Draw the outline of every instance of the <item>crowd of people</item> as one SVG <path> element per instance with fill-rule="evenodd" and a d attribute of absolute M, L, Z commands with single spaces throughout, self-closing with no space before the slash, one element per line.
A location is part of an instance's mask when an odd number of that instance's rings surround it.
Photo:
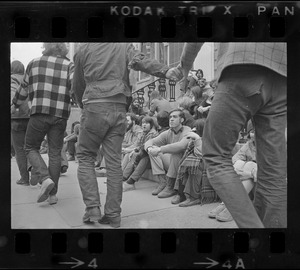
<path fill-rule="evenodd" d="M 40 185 L 41 189 L 37 199 L 38 203 L 48 200 L 49 204 L 58 204 L 57 192 L 60 174 L 68 172 L 68 162 L 78 162 L 77 176 L 86 210 L 83 216 L 83 223 L 97 222 L 115 227 L 121 227 L 121 205 L 123 192 L 135 192 L 137 182 L 147 170 L 151 171 L 150 175 L 157 184 L 151 195 L 161 199 L 172 197 L 171 203 L 184 207 L 220 202 L 218 206 L 208 213 L 208 217 L 224 222 L 234 220 L 240 228 L 286 227 L 287 195 L 286 156 L 286 45 L 282 43 L 228 43 L 220 44 L 217 66 L 217 79 L 207 83 L 200 68 L 194 75 L 191 71 L 194 60 L 203 43 L 186 43 L 183 49 L 180 64 L 172 69 L 154 59 L 148 58 L 129 43 L 87 43 L 81 45 L 72 62 L 66 57 L 68 50 L 64 43 L 44 43 L 43 55 L 31 61 L 25 69 L 21 62 L 15 60 L 11 65 L 11 138 L 21 178 L 16 183 L 23 185 Z M 180 83 L 181 93 L 174 108 L 156 89 L 150 95 L 149 109 L 141 106 L 138 97 L 131 97 L 131 86 L 129 80 L 129 69 L 139 70 L 157 77 L 171 79 Z M 101 170 L 107 178 L 107 192 L 103 215 L 100 209 L 101 204 L 97 178 Z M 65 134 L 72 100 L 81 108 L 80 119 L 72 124 L 71 134 Z M 267 61 L 250 56 L 262 50 L 274 52 L 264 55 Z M 49 153 L 49 163 L 47 167 L 40 153 Z M 247 139 L 240 144 L 242 130 L 246 130 Z"/>

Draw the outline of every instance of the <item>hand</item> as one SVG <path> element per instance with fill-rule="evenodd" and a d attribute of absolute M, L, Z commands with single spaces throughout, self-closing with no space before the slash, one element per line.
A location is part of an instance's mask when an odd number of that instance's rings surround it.
<path fill-rule="evenodd" d="M 252 176 L 253 176 L 254 182 L 257 182 L 257 168 L 253 168 L 251 172 Z"/>
<path fill-rule="evenodd" d="M 14 114 L 16 111 L 15 105 L 13 103 L 11 106 L 11 114 Z"/>
<path fill-rule="evenodd" d="M 175 67 L 174 68 L 170 68 L 167 72 L 166 74 L 166 78 L 169 79 L 176 81 L 178 81 L 182 79 L 183 78 L 183 74 L 182 72 L 179 68 Z"/>
<path fill-rule="evenodd" d="M 161 148 L 156 146 L 152 146 L 154 147 L 148 148 L 148 154 L 149 152 L 152 156 L 156 156 L 161 152 Z"/>
<path fill-rule="evenodd" d="M 194 140 L 201 138 L 200 137 L 197 133 L 193 132 L 189 132 L 186 136 L 186 138 Z"/>

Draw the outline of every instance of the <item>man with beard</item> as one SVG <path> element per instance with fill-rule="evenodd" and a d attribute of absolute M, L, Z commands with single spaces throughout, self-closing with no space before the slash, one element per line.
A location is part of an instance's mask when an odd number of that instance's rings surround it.
<path fill-rule="evenodd" d="M 133 144 L 139 140 L 142 136 L 143 134 L 143 130 L 141 126 L 137 124 L 138 119 L 136 115 L 133 113 L 128 113 L 126 114 L 127 124 L 127 129 L 122 145 L 122 152 L 123 156 L 122 163 L 122 167 L 123 171 L 124 169 L 127 165 L 129 161 L 129 155 L 134 149 Z"/>

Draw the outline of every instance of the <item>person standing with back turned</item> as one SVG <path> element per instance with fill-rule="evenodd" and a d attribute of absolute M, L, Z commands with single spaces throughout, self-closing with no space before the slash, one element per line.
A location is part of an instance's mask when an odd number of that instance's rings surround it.
<path fill-rule="evenodd" d="M 287 228 L 287 158 L 285 137 L 286 121 L 287 58 L 286 43 L 218 43 L 217 68 L 218 85 L 204 129 L 203 140 L 203 157 L 206 164 L 209 181 L 227 207 L 239 228 Z M 240 131 L 250 118 L 254 119 L 256 146 L 257 144 L 257 162 L 258 166 L 256 191 L 253 205 L 248 195 L 232 165 L 232 150 L 237 142 Z M 181 70 L 186 77 L 203 43 L 185 43 L 181 58 L 181 64 L 173 71 Z"/>
<path fill-rule="evenodd" d="M 80 133 L 78 141 L 78 151 L 77 155 L 79 164 L 78 169 L 78 178 L 83 197 L 84 202 L 86 206 L 86 211 L 83 217 L 83 222 L 98 222 L 104 224 L 108 224 L 113 227 L 119 227 L 121 222 L 122 182 L 122 171 L 121 166 L 122 144 L 126 128 L 126 109 L 131 92 L 129 84 L 129 67 L 135 70 L 139 70 L 161 78 L 171 78 L 168 71 L 169 67 L 160 63 L 154 59 L 149 59 L 142 53 L 136 51 L 131 43 L 86 43 L 80 47 L 74 58 L 75 68 L 74 75 L 73 90 L 76 97 L 76 101 L 82 109 L 82 113 L 80 125 Z M 106 202 L 104 208 L 104 216 L 101 217 L 100 205 L 100 198 L 97 181 L 94 168 L 95 157 L 101 144 L 102 146 L 107 169 L 107 191 Z"/>
<path fill-rule="evenodd" d="M 70 100 L 71 95 L 70 91 L 71 87 L 73 72 L 73 65 L 66 56 L 68 52 L 67 44 L 63 43 L 44 43 L 44 47 L 43 56 L 34 59 L 28 64 L 23 81 L 18 89 L 12 102 L 11 113 L 23 103 L 26 101 L 28 95 L 31 102 L 30 118 L 27 128 L 25 139 L 25 150 L 30 163 L 32 166 L 41 185 L 41 190 L 37 202 L 45 202 L 49 197 L 49 204 L 53 204 L 57 203 L 58 199 L 56 195 L 58 190 L 58 183 L 61 171 L 61 152 L 63 145 L 64 134 L 71 109 Z M 45 135 L 47 135 L 49 150 L 49 168 L 45 163 L 39 151 Z"/>

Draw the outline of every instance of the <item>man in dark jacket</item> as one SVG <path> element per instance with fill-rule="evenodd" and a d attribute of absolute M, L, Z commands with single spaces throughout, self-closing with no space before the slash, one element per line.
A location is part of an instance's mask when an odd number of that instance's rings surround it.
<path fill-rule="evenodd" d="M 155 60 L 149 59 L 143 54 L 136 51 L 131 43 L 88 43 L 82 45 L 79 49 L 74 58 L 75 68 L 73 86 L 73 91 L 76 97 L 76 101 L 82 109 L 80 128 L 80 133 L 78 141 L 78 151 L 77 155 L 79 164 L 78 169 L 78 178 L 86 209 L 82 222 L 98 222 L 104 224 L 108 224 L 113 227 L 119 227 L 121 221 L 122 183 L 122 173 L 121 164 L 122 144 L 126 128 L 126 110 L 128 97 L 131 97 L 131 90 L 129 80 L 129 67 L 135 70 L 139 70 L 161 78 L 171 78 L 168 73 L 169 67 L 159 63 Z M 94 164 L 100 144 L 102 145 L 107 171 L 107 191 L 106 202 L 104 208 L 104 215 L 101 219 L 100 204 L 100 198 L 97 181 L 94 168 Z"/>

